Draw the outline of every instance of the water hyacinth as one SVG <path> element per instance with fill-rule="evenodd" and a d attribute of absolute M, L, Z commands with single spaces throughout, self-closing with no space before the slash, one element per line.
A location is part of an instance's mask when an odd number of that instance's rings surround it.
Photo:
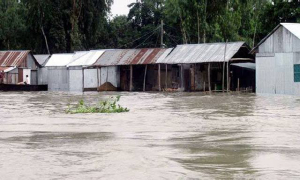
<path fill-rule="evenodd" d="M 73 106 L 68 106 L 66 113 L 74 114 L 85 113 L 116 113 L 129 112 L 129 109 L 123 107 L 118 104 L 118 103 L 120 100 L 121 96 L 116 96 L 118 97 L 112 97 L 106 100 L 102 101 L 100 101 L 97 105 L 93 106 L 88 105 L 82 100 L 79 101 L 77 105 Z"/>

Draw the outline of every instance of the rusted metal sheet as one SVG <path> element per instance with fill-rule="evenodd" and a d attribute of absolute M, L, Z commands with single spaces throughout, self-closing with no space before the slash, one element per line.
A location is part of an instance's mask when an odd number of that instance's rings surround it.
<path fill-rule="evenodd" d="M 150 64 L 155 64 L 156 62 L 168 49 L 158 48 L 144 48 L 142 49 L 127 49 L 107 50 L 94 64 L 94 66 L 105 66 L 126 65 L 138 65 L 145 64 L 143 65 Z"/>
<path fill-rule="evenodd" d="M 31 51 L 0 51 L 0 66 L 13 67 L 13 66 L 22 67 L 27 67 L 27 57 L 30 52 Z"/>
<path fill-rule="evenodd" d="M 198 44 L 194 44 L 178 45 L 166 58 L 160 59 L 156 62 L 158 63 L 175 64 L 187 64 L 196 63 L 217 62 L 224 62 L 225 47 L 226 45 L 226 53 L 225 60 L 226 62 L 230 61 L 235 54 L 245 45 L 245 42 L 231 42 L 229 43 L 214 43 Z"/>

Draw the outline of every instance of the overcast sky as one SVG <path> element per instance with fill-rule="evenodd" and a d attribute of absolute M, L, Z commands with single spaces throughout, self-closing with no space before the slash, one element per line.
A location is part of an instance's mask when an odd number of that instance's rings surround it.
<path fill-rule="evenodd" d="M 113 15 L 113 16 L 118 15 L 127 15 L 129 11 L 129 7 L 128 9 L 127 5 L 133 2 L 136 2 L 136 0 L 114 0 L 114 5 L 113 3 L 111 11 Z"/>

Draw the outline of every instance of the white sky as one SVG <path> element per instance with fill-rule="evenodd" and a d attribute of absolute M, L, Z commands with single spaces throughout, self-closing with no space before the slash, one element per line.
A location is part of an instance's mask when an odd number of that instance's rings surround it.
<path fill-rule="evenodd" d="M 127 15 L 129 12 L 129 7 L 128 9 L 127 5 L 133 2 L 136 2 L 136 0 L 114 0 L 114 4 L 112 6 L 111 12 L 113 16 L 118 15 Z"/>

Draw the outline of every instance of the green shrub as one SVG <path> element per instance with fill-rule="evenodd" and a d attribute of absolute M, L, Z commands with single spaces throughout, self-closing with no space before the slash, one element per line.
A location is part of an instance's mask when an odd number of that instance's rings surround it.
<path fill-rule="evenodd" d="M 84 101 L 82 100 L 79 101 L 77 105 L 73 106 L 68 106 L 66 113 L 74 114 L 81 113 L 116 113 L 129 112 L 129 109 L 123 107 L 118 104 L 119 101 L 121 96 L 116 96 L 118 97 L 111 97 L 111 98 L 104 101 L 100 101 L 97 105 L 93 106 L 86 105 Z"/>

